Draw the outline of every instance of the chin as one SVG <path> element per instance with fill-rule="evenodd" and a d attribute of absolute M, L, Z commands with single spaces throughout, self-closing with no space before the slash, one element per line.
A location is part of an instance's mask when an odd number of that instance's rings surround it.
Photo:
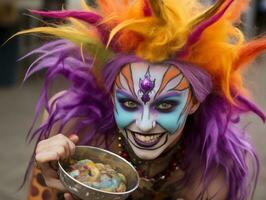
<path fill-rule="evenodd" d="M 151 151 L 136 149 L 137 148 L 133 146 L 133 147 L 131 146 L 132 149 L 137 157 L 143 160 L 153 160 L 160 156 L 161 154 L 164 150 L 162 148 L 162 150 L 160 149 Z"/>

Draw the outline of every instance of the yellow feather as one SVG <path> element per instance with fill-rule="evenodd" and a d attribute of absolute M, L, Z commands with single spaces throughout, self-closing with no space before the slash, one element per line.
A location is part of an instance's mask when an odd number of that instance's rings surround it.
<path fill-rule="evenodd" d="M 218 11 L 225 1 L 226 0 L 218 0 L 215 4 L 205 11 L 197 16 L 193 19 L 191 21 L 189 24 L 190 27 L 194 27 L 195 26 L 204 20 L 211 16 L 216 12 Z"/>
<path fill-rule="evenodd" d="M 97 39 L 97 37 L 95 37 L 93 31 L 92 33 L 92 28 L 91 28 L 86 24 L 83 22 L 82 22 L 79 20 L 72 18 L 67 19 L 70 21 L 74 29 L 77 29 L 77 31 L 82 32 L 82 33 L 87 35 L 89 37 L 94 37 L 95 39 L 96 41 Z"/>
<path fill-rule="evenodd" d="M 80 0 L 80 5 L 83 10 L 88 11 L 92 11 L 93 9 L 89 6 L 88 5 L 85 0 Z"/>
<path fill-rule="evenodd" d="M 114 28 L 112 30 L 109 36 L 108 42 L 106 46 L 108 48 L 110 44 L 110 43 L 116 34 L 123 29 L 128 26 L 134 23 L 134 24 L 138 23 L 142 23 L 142 22 L 147 20 L 143 19 L 145 20 L 141 19 L 138 20 L 132 19 L 125 21 L 121 23 Z"/>
<path fill-rule="evenodd" d="M 175 55 L 183 48 L 187 41 L 189 35 L 195 26 L 217 13 L 230 0 L 218 0 L 211 6 L 207 6 L 203 4 L 198 0 L 149 0 L 150 5 L 153 12 L 151 16 L 144 16 L 144 0 L 96 0 L 99 6 L 97 10 L 92 8 L 86 4 L 85 0 L 80 0 L 81 7 L 86 11 L 92 10 L 102 16 L 103 20 L 94 27 L 75 19 L 69 18 L 70 24 L 51 27 L 42 27 L 20 32 L 13 36 L 28 33 L 38 33 L 49 34 L 57 37 L 66 39 L 76 44 L 80 49 L 83 60 L 87 51 L 99 61 L 103 63 L 109 58 L 110 54 L 108 47 L 113 40 L 117 38 L 123 54 L 129 52 L 135 54 L 144 59 L 153 62 L 158 62 L 171 58 L 175 59 Z M 215 23 L 204 30 L 199 39 L 189 50 L 187 57 L 183 58 L 187 61 L 195 64 L 209 72 L 213 79 L 215 89 L 223 93 L 231 101 L 233 101 L 230 92 L 230 87 L 234 87 L 243 91 L 241 75 L 235 70 L 233 65 L 245 40 L 243 33 L 233 23 L 239 19 L 241 13 L 250 0 L 234 0 L 234 2 L 228 9 L 224 15 Z M 110 32 L 107 45 L 101 43 L 101 38 L 96 33 L 97 25 L 103 25 L 107 33 Z M 132 38 L 132 43 L 127 40 Z M 117 33 L 121 32 L 121 38 Z M 128 38 L 125 33 L 129 33 Z"/>
<path fill-rule="evenodd" d="M 33 33 L 39 33 L 48 34 L 53 36 L 57 36 L 57 37 L 66 39 L 71 41 L 77 44 L 84 43 L 94 43 L 96 42 L 85 34 L 74 29 L 70 27 L 60 27 L 56 28 L 52 27 L 37 27 L 39 28 L 34 28 L 29 30 L 21 31 L 12 36 L 13 37 L 24 34 Z"/>

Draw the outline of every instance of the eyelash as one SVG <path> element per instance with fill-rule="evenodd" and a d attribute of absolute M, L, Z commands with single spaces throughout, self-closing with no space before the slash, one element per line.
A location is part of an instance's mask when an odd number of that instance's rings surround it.
<path fill-rule="evenodd" d="M 178 104 L 178 102 L 177 101 L 167 100 L 165 101 L 163 101 L 156 103 L 154 107 L 155 109 L 156 110 L 162 113 L 164 113 L 171 112 Z M 139 105 L 139 103 L 131 99 L 118 99 L 119 102 L 124 109 L 130 111 L 136 111 L 138 109 Z M 169 105 L 171 107 L 167 108 L 159 108 L 160 105 L 164 104 L 164 103 Z M 135 104 L 134 107 L 130 107 L 129 105 L 126 105 L 126 103 L 130 103 L 128 102 Z"/>
<path fill-rule="evenodd" d="M 139 105 L 139 103 L 131 99 L 118 99 L 119 103 L 121 104 L 123 108 L 130 111 L 134 111 L 137 110 L 137 109 Z M 136 104 L 135 105 L 135 107 L 131 107 L 127 105 L 124 105 L 129 102 Z"/>
<path fill-rule="evenodd" d="M 163 101 L 156 103 L 157 104 L 153 107 L 158 111 L 164 113 L 166 113 L 172 111 L 178 104 L 178 102 L 177 101 L 173 101 L 169 100 L 167 101 Z M 171 107 L 167 108 L 159 108 L 160 104 L 161 105 L 163 104 L 167 104 Z"/>

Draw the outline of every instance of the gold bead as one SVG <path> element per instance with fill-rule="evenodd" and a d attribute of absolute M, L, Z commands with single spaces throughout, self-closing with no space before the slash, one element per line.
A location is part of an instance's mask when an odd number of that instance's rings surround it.
<path fill-rule="evenodd" d="M 118 144 L 118 147 L 121 148 L 123 146 L 120 144 Z"/>
<path fill-rule="evenodd" d="M 120 137 L 118 137 L 118 140 L 121 141 L 123 139 Z"/>
<path fill-rule="evenodd" d="M 117 152 L 120 154 L 122 154 L 122 151 Z"/>

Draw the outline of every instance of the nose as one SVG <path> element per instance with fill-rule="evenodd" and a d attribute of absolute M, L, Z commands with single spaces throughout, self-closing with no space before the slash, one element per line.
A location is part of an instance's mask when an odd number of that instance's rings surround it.
<path fill-rule="evenodd" d="M 147 132 L 154 128 L 155 126 L 155 121 L 153 120 L 152 119 L 148 108 L 144 108 L 142 113 L 141 118 L 136 121 L 136 124 L 142 132 Z"/>

